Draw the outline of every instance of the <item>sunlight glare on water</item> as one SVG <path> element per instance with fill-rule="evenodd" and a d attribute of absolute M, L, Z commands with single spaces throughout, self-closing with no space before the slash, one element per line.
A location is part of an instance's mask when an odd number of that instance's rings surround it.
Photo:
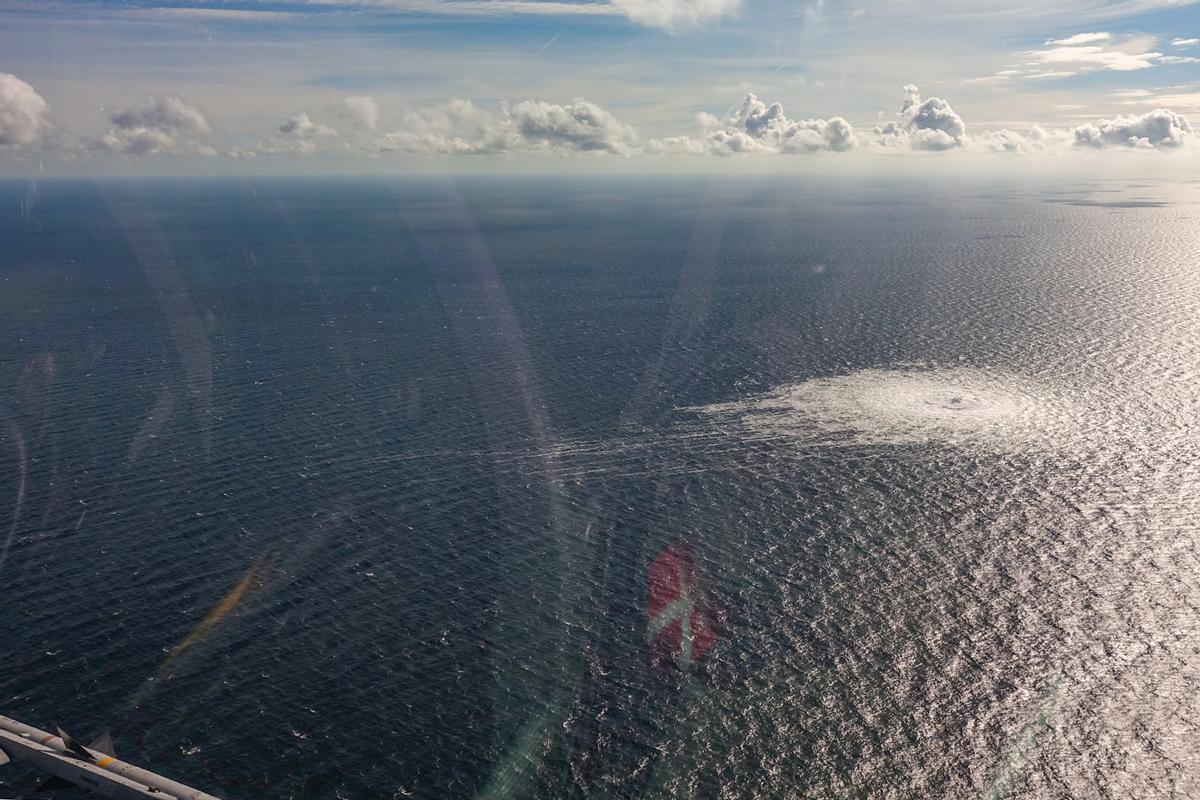
<path fill-rule="evenodd" d="M 364 182 L 45 186 L 24 215 L 0 212 L 5 253 L 0 321 L 13 326 L 0 354 L 0 496 L 4 501 L 0 577 L 10 613 L 0 617 L 0 702 L 31 720 L 91 730 L 109 724 L 126 756 L 231 798 L 450 797 L 1182 798 L 1200 795 L 1200 379 L 1200 239 L 1196 185 L 1071 187 L 981 186 L 738 184 L 594 180 L 576 183 L 481 181 L 460 187 Z M 649 573 L 668 551 L 687 555 L 689 632 L 648 638 Z M 668 651 L 704 632 L 686 676 Z"/>

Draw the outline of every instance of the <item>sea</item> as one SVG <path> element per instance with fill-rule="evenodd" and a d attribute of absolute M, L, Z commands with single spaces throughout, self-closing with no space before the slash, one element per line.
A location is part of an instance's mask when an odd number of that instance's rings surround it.
<path fill-rule="evenodd" d="M 1184 179 L 779 176 L 10 180 L 0 185 L 0 714 L 86 740 L 110 730 L 118 756 L 228 800 L 423 798 L 1198 798 L 1200 783 L 1200 182 Z M 0 796 L 19 796 L 37 777 L 13 765 L 0 770 Z"/>

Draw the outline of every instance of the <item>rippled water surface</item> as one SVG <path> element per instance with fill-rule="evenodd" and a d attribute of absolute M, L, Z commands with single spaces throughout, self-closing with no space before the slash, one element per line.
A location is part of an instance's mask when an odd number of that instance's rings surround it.
<path fill-rule="evenodd" d="M 1020 184 L 576 179 L 572 181 L 48 183 L 0 185 L 0 713 L 86 737 L 111 727 L 120 755 L 234 800 L 238 798 L 797 797 L 828 798 L 1189 798 L 1200 794 L 1200 184 Z M 686 565 L 690 633 L 662 635 L 647 607 L 652 579 L 677 582 Z M 12 769 L 0 793 L 19 791 L 29 777 Z"/>

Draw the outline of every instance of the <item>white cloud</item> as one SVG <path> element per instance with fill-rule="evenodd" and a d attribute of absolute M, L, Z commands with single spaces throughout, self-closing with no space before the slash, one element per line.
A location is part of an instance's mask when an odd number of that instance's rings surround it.
<path fill-rule="evenodd" d="M 707 152 L 703 140 L 688 136 L 676 136 L 659 139 L 653 139 L 646 142 L 642 150 L 646 155 L 687 155 L 694 156 L 703 155 Z"/>
<path fill-rule="evenodd" d="M 723 119 L 702 112 L 694 117 L 702 132 L 692 136 L 642 138 L 635 129 L 595 103 L 580 98 L 563 104 L 530 99 L 485 110 L 462 98 L 407 109 L 398 128 L 377 134 L 379 108 L 373 97 L 351 97 L 326 112 L 351 119 L 353 125 L 334 128 L 301 112 L 284 119 L 262 142 L 224 150 L 232 158 L 250 158 L 261 155 L 336 153 L 359 156 L 387 152 L 442 155 L 567 153 L 668 156 L 834 152 L 853 150 L 942 151 L 967 148 L 977 153 L 1032 153 L 1090 149 L 1174 149 L 1189 143 L 1195 133 L 1185 117 L 1165 107 L 1200 110 L 1200 93 L 1163 94 L 1143 89 L 1127 89 L 1111 93 L 1115 102 L 1158 108 L 1145 114 L 1102 119 L 1073 128 L 988 131 L 969 139 L 965 123 L 946 99 L 922 98 L 916 86 L 908 85 L 897 119 L 864 136 L 840 115 L 824 119 L 790 119 L 779 102 L 767 104 L 751 93 Z M 139 102 L 111 116 L 112 128 L 92 149 L 134 154 L 215 154 L 215 135 L 203 111 L 173 95 Z M 0 147 L 38 144 L 43 151 L 66 155 L 81 153 L 78 145 L 46 120 L 46 104 L 27 83 L 0 72 Z"/>
<path fill-rule="evenodd" d="M 358 95 L 345 97 L 342 101 L 342 109 L 344 113 L 357 127 L 369 131 L 376 131 L 378 124 L 380 111 L 378 103 L 374 97 Z"/>
<path fill-rule="evenodd" d="M 239 146 L 231 148 L 228 154 L 235 159 L 253 158 L 259 155 L 311 155 L 321 150 L 327 150 L 332 146 L 340 145 L 339 132 L 330 126 L 313 121 L 306 112 L 300 112 L 285 119 L 267 138 L 247 147 Z"/>
<path fill-rule="evenodd" d="M 1001 82 L 1001 75 L 1020 80 L 1040 80 L 1062 78 L 1104 70 L 1123 72 L 1145 70 L 1159 65 L 1193 63 L 1188 57 L 1167 55 L 1151 49 L 1156 43 L 1155 37 L 1145 35 L 1124 37 L 1119 40 L 1112 34 L 1104 32 L 1083 33 L 1060 39 L 1047 39 L 1045 48 L 1017 53 L 1024 60 L 1019 69 L 1006 69 L 991 76 L 972 79 L 965 83 L 985 84 Z M 1179 43 L 1191 40 L 1174 40 Z"/>
<path fill-rule="evenodd" d="M 291 138 L 307 140 L 337 136 L 337 131 L 327 126 L 313 122 L 307 113 L 301 112 L 284 121 L 279 127 L 279 132 Z"/>
<path fill-rule="evenodd" d="M 48 127 L 47 114 L 49 106 L 31 85 L 11 74 L 0 72 L 0 148 L 17 147 L 32 145 L 40 140 Z"/>
<path fill-rule="evenodd" d="M 254 149 L 263 154 L 280 154 L 291 153 L 305 155 L 314 153 L 324 145 L 338 138 L 338 131 L 326 125 L 314 122 L 307 113 L 301 112 L 286 119 L 278 128 L 275 134 L 267 140 L 256 145 Z"/>
<path fill-rule="evenodd" d="M 508 137 L 503 118 L 480 109 L 467 99 L 453 99 L 437 103 L 406 111 L 400 128 L 385 132 L 375 144 L 379 150 L 409 153 L 442 154 L 477 154 L 502 153 L 515 148 L 517 143 Z"/>
<path fill-rule="evenodd" d="M 1123 101 L 1122 105 L 1139 105 L 1146 106 L 1151 105 L 1157 108 L 1184 109 L 1200 113 L 1200 92 L 1170 91 L 1163 94 L 1151 93 L 1139 99 L 1133 98 Z"/>
<path fill-rule="evenodd" d="M 1078 146 L 1095 148 L 1116 147 L 1159 148 L 1175 148 L 1186 144 L 1193 135 L 1193 130 L 1187 119 L 1171 110 L 1160 108 L 1140 116 L 1123 116 L 1081 126 L 1074 130 L 1075 141 Z"/>
<path fill-rule="evenodd" d="M 304 14 L 286 11 L 221 9 L 198 7 L 162 7 L 140 8 L 123 7 L 112 10 L 124 18 L 199 21 L 265 22 L 270 23 L 303 18 Z"/>
<path fill-rule="evenodd" d="M 498 113 L 487 112 L 468 100 L 455 99 L 406 110 L 401 126 L 373 137 L 355 136 L 342 141 L 337 130 L 313 121 L 305 112 L 289 117 L 268 140 L 231 154 L 244 158 L 254 154 L 288 154 L 309 155 L 333 145 L 348 151 L 405 152 L 409 154 L 440 155 L 494 155 L 541 151 L 576 152 L 603 152 L 614 155 L 631 155 L 643 148 L 634 130 L 594 103 L 582 99 L 563 104 L 525 100 L 500 109 Z M 378 124 L 378 106 L 371 97 L 358 97 L 351 107 L 363 128 Z M 660 152 L 685 150 L 668 139 L 654 145 Z"/>
<path fill-rule="evenodd" d="M 918 88 L 911 84 L 904 87 L 906 95 L 898 120 L 874 129 L 877 144 L 886 147 L 910 148 L 917 150 L 940 151 L 964 147 L 969 143 L 964 122 L 947 101 L 934 97 L 922 101 Z"/>
<path fill-rule="evenodd" d="M 996 132 L 986 131 L 981 138 L 982 147 L 993 152 L 1016 153 L 1027 153 L 1032 149 L 1029 136 L 1013 131 L 1005 129 Z"/>
<path fill-rule="evenodd" d="M 1187 145 L 1194 135 L 1193 129 L 1183 116 L 1162 107 L 1143 115 L 1132 115 L 1100 120 L 1071 129 L 1045 129 L 1035 125 L 1027 134 L 1006 129 L 986 132 L 979 138 L 978 143 L 982 151 L 1025 154 L 1044 152 L 1063 152 L 1073 147 L 1077 149 L 1174 149 Z M 1138 90 L 1123 93 L 1129 95 L 1140 94 Z"/>
<path fill-rule="evenodd" d="M 624 16 L 636 23 L 671 31 L 705 24 L 737 13 L 742 0 L 611 0 L 607 2 L 559 2 L 554 0 L 400 0 L 298 0 L 290 5 L 333 6 L 356 9 L 364 13 L 385 13 L 424 14 L 466 17 L 552 16 Z"/>
<path fill-rule="evenodd" d="M 1113 38 L 1111 34 L 1106 32 L 1097 32 L 1093 33 L 1082 33 L 1061 39 L 1050 39 L 1045 42 L 1046 45 L 1052 45 L 1071 46 L 1089 44 L 1097 42 L 1109 41 Z"/>
<path fill-rule="evenodd" d="M 377 141 L 378 150 L 447 155 L 547 152 L 577 152 L 622 155 L 685 155 L 749 153 L 790 153 L 851 150 L 858 142 L 851 125 L 842 118 L 803 120 L 789 120 L 778 103 L 768 106 L 752 94 L 724 121 L 709 114 L 697 114 L 697 121 L 708 130 L 703 138 L 681 136 L 642 140 L 634 129 L 594 103 L 581 99 L 565 104 L 526 100 L 504 108 L 497 115 L 480 109 L 469 100 L 457 99 L 408 111 L 401 128 L 384 133 Z"/>
<path fill-rule="evenodd" d="M 707 137 L 705 142 L 708 152 L 724 155 L 764 153 L 773 153 L 777 152 L 743 131 L 730 128 L 711 132 Z"/>
<path fill-rule="evenodd" d="M 1170 44 L 1175 47 L 1192 47 L 1200 44 L 1200 38 L 1178 38 L 1171 40 Z"/>
<path fill-rule="evenodd" d="M 740 6 L 740 0 L 611 0 L 611 5 L 639 24 L 671 30 L 701 25 L 736 13 Z"/>
<path fill-rule="evenodd" d="M 1150 51 L 1128 52 L 1114 47 L 1094 45 L 1062 45 L 1028 53 L 1039 63 L 1058 65 L 1062 64 L 1099 69 L 1105 69 L 1117 71 L 1133 71 L 1150 68 L 1163 57 L 1163 53 Z"/>
<path fill-rule="evenodd" d="M 970 85 L 979 85 L 1002 84 L 1010 80 L 1011 76 L 998 73 L 993 75 L 973 78 L 969 79 L 964 79 L 962 83 Z"/>
<path fill-rule="evenodd" d="M 631 16 L 618 0 L 425 0 L 254 0 L 253 4 L 270 10 L 205 9 L 206 0 L 184 0 L 168 8 L 117 7 L 89 9 L 91 14 L 112 17 L 193 17 L 220 19 L 270 21 L 270 15 L 302 17 L 330 8 L 360 15 L 417 14 L 463 17 L 561 16 Z M 832 4 L 824 0 L 807 0 L 792 4 L 810 21 L 834 15 L 854 20 L 870 15 L 883 18 L 894 14 L 908 20 L 928 15 L 954 21 L 1007 23 L 1014 20 L 1055 19 L 1074 24 L 1090 24 L 1168 8 L 1192 6 L 1198 0 L 1016 0 L 949 3 L 944 0 L 908 0 L 902 3 Z M 717 0 L 633 0 L 627 4 L 647 15 L 662 14 L 650 7 L 659 3 L 675 7 L 697 6 L 702 9 L 737 5 Z M 56 6 L 43 0 L 7 0 L 31 6 Z"/>
<path fill-rule="evenodd" d="M 584 151 L 601 151 L 624 155 L 630 152 L 637 139 L 636 133 L 631 127 L 620 122 L 611 114 L 593 103 L 579 98 L 568 105 L 560 105 L 538 101 L 523 101 L 514 105 L 510 113 L 510 120 L 516 131 L 525 143 L 534 146 Z"/>
<path fill-rule="evenodd" d="M 1177 64 L 1200 63 L 1200 58 L 1179 56 L 1162 56 L 1159 60 L 1160 63 L 1167 64 Z"/>
<path fill-rule="evenodd" d="M 111 117 L 113 128 L 94 145 L 98 149 L 135 155 L 174 154 L 214 155 L 216 150 L 211 146 L 213 132 L 204 112 L 198 107 L 187 103 L 177 96 L 152 97 L 135 104 Z"/>
<path fill-rule="evenodd" d="M 638 136 L 632 127 L 619 121 L 610 113 L 596 104 L 579 98 L 566 105 L 528 100 L 519 102 L 497 114 L 478 109 L 470 100 L 456 99 L 406 112 L 402 128 L 384 133 L 376 143 L 380 150 L 435 154 L 490 154 L 537 151 L 584 152 L 629 155 L 638 150 Z"/>
<path fill-rule="evenodd" d="M 1035 125 L 1026 134 L 1006 129 L 985 132 L 980 139 L 980 145 L 985 151 L 1001 153 L 1030 154 L 1058 148 L 1070 143 L 1073 137 L 1071 131 L 1059 130 L 1048 130 Z"/>
<path fill-rule="evenodd" d="M 776 102 L 768 106 L 751 93 L 746 96 L 741 104 L 725 121 L 725 127 L 708 133 L 706 139 L 709 149 L 718 154 L 753 153 L 802 153 L 824 151 L 844 151 L 852 149 L 857 145 L 857 138 L 852 126 L 843 118 L 793 120 L 787 117 L 781 104 Z"/>
<path fill-rule="evenodd" d="M 620 16 L 623 12 L 608 2 L 560 2 L 556 0 L 290 0 L 259 0 L 263 5 L 275 5 L 291 9 L 299 5 L 316 8 L 331 6 L 340 11 L 351 11 L 362 14 L 422 14 L 461 17 L 560 16 Z"/>

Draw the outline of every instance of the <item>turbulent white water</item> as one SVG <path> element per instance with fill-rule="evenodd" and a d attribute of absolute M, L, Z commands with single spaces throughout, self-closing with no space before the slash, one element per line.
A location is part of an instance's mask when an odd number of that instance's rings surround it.
<path fill-rule="evenodd" d="M 1076 412 L 1064 393 L 1009 372 L 967 368 L 940 369 L 914 366 L 891 369 L 866 369 L 835 377 L 811 379 L 745 400 L 706 406 L 693 409 L 711 417 L 737 420 L 755 434 L 788 436 L 824 443 L 834 440 L 854 444 L 983 442 L 997 447 L 1049 443 L 1066 434 Z"/>

